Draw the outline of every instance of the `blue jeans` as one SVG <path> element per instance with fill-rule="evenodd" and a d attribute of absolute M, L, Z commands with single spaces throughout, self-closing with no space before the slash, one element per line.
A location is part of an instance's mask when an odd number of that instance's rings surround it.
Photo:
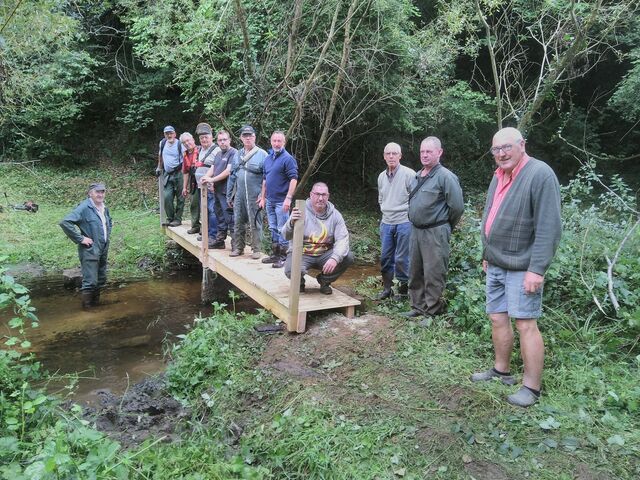
<path fill-rule="evenodd" d="M 217 234 L 217 219 L 215 213 L 215 197 L 213 192 L 207 190 L 207 200 L 208 222 L 208 239 L 214 239 Z"/>
<path fill-rule="evenodd" d="M 408 282 L 409 262 L 409 251 L 411 227 L 410 221 L 395 225 L 380 223 L 381 253 L 381 272 L 394 272 L 397 280 L 402 283 Z"/>
<path fill-rule="evenodd" d="M 272 244 L 276 243 L 287 249 L 288 247 L 288 242 L 279 232 L 289 218 L 289 213 L 283 211 L 283 202 L 273 202 L 267 199 L 266 206 L 269 227 L 271 234 Z"/>

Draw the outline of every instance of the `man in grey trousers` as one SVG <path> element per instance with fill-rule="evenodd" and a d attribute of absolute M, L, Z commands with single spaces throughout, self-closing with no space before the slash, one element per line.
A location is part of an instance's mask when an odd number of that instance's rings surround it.
<path fill-rule="evenodd" d="M 457 176 L 439 163 L 443 152 L 440 140 L 436 137 L 430 136 L 423 140 L 420 147 L 420 159 L 423 167 L 415 177 L 409 197 L 409 220 L 412 224 L 409 255 L 409 293 L 412 309 L 402 315 L 409 318 L 438 315 L 444 312 L 444 303 L 442 296 L 446 283 L 450 250 L 449 243 L 452 230 L 460 219 L 464 210 L 463 194 Z"/>
<path fill-rule="evenodd" d="M 507 402 L 524 408 L 534 404 L 539 400 L 544 359 L 544 343 L 536 319 L 541 316 L 542 295 L 544 276 L 554 256 L 561 237 L 560 193 L 558 180 L 552 169 L 545 163 L 527 155 L 522 134 L 516 128 L 503 128 L 494 135 L 491 151 L 498 167 L 489 188 L 481 228 L 483 247 L 483 268 L 486 273 L 486 311 L 492 322 L 492 336 L 495 353 L 494 368 L 471 375 L 471 380 L 475 382 L 497 379 L 508 385 L 513 385 L 517 382 L 510 372 L 510 359 L 514 342 L 514 336 L 510 317 L 515 318 L 516 327 L 520 335 L 520 346 L 524 367 L 522 386 L 516 393 L 508 396 Z"/>

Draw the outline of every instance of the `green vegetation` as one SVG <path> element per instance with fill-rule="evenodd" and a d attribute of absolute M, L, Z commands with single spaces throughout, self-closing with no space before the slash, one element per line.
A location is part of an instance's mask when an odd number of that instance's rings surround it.
<path fill-rule="evenodd" d="M 59 221 L 85 197 L 87 187 L 92 182 L 99 180 L 105 181 L 108 188 L 106 200 L 114 220 L 109 256 L 109 275 L 114 278 L 125 276 L 130 277 L 146 273 L 137 266 L 141 262 L 145 263 L 147 275 L 152 270 L 162 268 L 165 262 L 165 240 L 159 228 L 159 218 L 155 210 L 157 203 L 157 183 L 153 176 L 145 177 L 135 170 L 122 167 L 103 167 L 82 171 L 64 171 L 47 166 L 39 165 L 33 169 L 18 167 L 3 167 L 1 188 L 8 205 L 4 205 L 0 217 L 3 227 L 0 237 L 0 249 L 7 255 L 9 264 L 35 263 L 51 270 L 70 268 L 79 265 L 76 247 L 64 234 L 58 226 Z M 27 200 L 32 200 L 40 206 L 37 213 L 14 210 L 9 205 L 21 204 Z"/>

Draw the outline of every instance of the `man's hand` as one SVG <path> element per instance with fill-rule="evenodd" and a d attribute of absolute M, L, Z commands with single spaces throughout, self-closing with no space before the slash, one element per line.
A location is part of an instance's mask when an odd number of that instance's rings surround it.
<path fill-rule="evenodd" d="M 93 241 L 91 238 L 87 237 L 83 237 L 81 244 L 87 247 L 91 247 L 93 243 Z"/>
<path fill-rule="evenodd" d="M 287 196 L 283 202 L 283 204 L 282 208 L 283 212 L 289 212 L 291 205 L 292 199 L 288 197 Z"/>
<path fill-rule="evenodd" d="M 187 188 L 183 188 L 182 192 L 182 196 L 185 197 L 189 196 L 188 195 L 188 190 Z"/>
<path fill-rule="evenodd" d="M 265 200 L 263 196 L 259 194 L 256 200 L 256 204 L 257 204 L 259 208 L 264 208 L 265 204 Z"/>
<path fill-rule="evenodd" d="M 291 212 L 290 221 L 292 226 L 297 220 L 299 220 L 300 219 L 302 214 L 298 208 L 294 207 Z"/>
<path fill-rule="evenodd" d="M 155 176 L 158 177 L 162 174 L 163 170 L 162 168 L 158 167 L 157 167 L 155 171 Z"/>
<path fill-rule="evenodd" d="M 482 260 L 482 269 L 485 274 L 487 271 L 488 266 L 488 262 L 486 260 Z"/>
<path fill-rule="evenodd" d="M 337 265 L 338 264 L 336 260 L 332 258 L 330 258 L 323 266 L 322 270 L 323 274 L 331 274 L 335 269 Z"/>
<path fill-rule="evenodd" d="M 544 277 L 538 274 L 533 272 L 527 271 L 525 274 L 523 283 L 524 289 L 526 294 L 533 294 L 538 292 L 541 288 L 543 284 Z"/>

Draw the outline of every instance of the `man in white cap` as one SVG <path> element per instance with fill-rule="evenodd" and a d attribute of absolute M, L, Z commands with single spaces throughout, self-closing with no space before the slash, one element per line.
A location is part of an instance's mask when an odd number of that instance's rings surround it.
<path fill-rule="evenodd" d="M 181 225 L 184 205 L 184 198 L 182 195 L 183 186 L 182 163 L 182 153 L 181 144 L 177 139 L 174 127 L 167 125 L 164 129 L 164 139 L 159 143 L 158 164 L 156 170 L 156 176 L 163 175 L 163 183 L 164 187 L 163 194 L 164 209 L 166 216 L 166 220 L 162 226 L 177 226 Z"/>

